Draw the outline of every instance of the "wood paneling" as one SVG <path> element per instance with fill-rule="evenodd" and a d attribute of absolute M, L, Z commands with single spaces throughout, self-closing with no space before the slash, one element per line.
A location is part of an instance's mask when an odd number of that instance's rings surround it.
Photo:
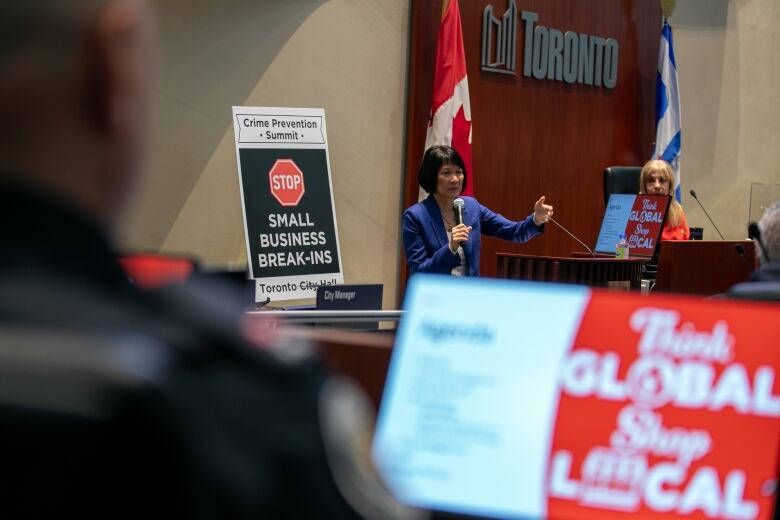
<path fill-rule="evenodd" d="M 756 249 L 753 240 L 729 241 L 720 240 L 710 241 L 695 241 L 667 241 L 661 242 L 656 286 L 654 291 L 709 295 L 724 293 L 732 286 L 738 283 L 745 282 L 756 267 Z M 741 252 L 736 248 L 741 245 Z"/>
<path fill-rule="evenodd" d="M 518 11 L 528 10 L 539 14 L 539 24 L 564 31 L 569 30 L 616 39 L 620 46 L 618 81 L 614 89 L 536 79 L 522 75 L 524 25 L 518 19 L 517 76 L 480 71 L 482 10 L 491 2 L 499 16 L 506 8 L 506 0 L 460 0 L 473 121 L 473 176 L 476 196 L 482 204 L 510 218 L 519 219 L 529 214 L 537 197 L 544 194 L 555 207 L 555 218 L 586 242 L 595 243 L 603 211 L 602 172 L 607 165 L 640 165 L 651 155 L 654 139 L 655 82 L 661 19 L 659 3 L 647 0 L 517 0 Z M 430 110 L 437 33 L 441 11 L 440 1 L 413 0 L 411 11 L 411 39 L 408 95 L 405 206 L 417 201 L 416 172 L 424 150 L 425 132 Z M 482 276 L 496 276 L 496 251 L 565 257 L 580 246 L 552 224 L 543 235 L 521 246 L 486 237 L 482 240 Z"/>

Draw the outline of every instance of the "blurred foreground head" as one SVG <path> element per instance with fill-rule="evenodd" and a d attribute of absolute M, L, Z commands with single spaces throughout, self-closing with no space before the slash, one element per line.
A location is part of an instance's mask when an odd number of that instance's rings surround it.
<path fill-rule="evenodd" d="M 112 226 L 143 160 L 148 106 L 151 50 L 155 24 L 145 0 L 1 0 L 0 5 L 0 173 L 0 182 L 20 183 L 49 192 L 73 205 L 106 228 Z"/>

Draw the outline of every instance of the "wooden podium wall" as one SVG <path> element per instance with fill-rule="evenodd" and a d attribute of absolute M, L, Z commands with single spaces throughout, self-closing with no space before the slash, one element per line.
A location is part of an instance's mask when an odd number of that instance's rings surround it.
<path fill-rule="evenodd" d="M 507 0 L 459 0 L 468 72 L 473 126 L 473 175 L 476 197 L 481 203 L 513 220 L 527 217 L 539 195 L 545 194 L 555 207 L 555 218 L 585 241 L 594 244 L 603 213 L 602 170 L 609 165 L 640 165 L 651 155 L 654 141 L 654 116 L 656 69 L 661 26 L 660 4 L 654 0 L 517 0 L 517 76 L 480 71 L 482 12 L 488 4 L 494 5 L 494 14 L 500 18 L 507 7 Z M 618 79 L 615 89 L 523 77 L 524 22 L 519 17 L 522 10 L 539 13 L 538 25 L 616 39 L 620 43 Z M 436 41 L 441 13 L 441 1 L 413 0 L 411 4 L 411 24 L 407 118 L 406 172 L 404 208 L 417 201 L 416 173 L 422 156 L 432 96 Z M 496 276 L 496 251 L 556 256 L 566 256 L 582 247 L 550 223 L 545 234 L 522 246 L 486 237 L 482 240 L 481 275 Z"/>

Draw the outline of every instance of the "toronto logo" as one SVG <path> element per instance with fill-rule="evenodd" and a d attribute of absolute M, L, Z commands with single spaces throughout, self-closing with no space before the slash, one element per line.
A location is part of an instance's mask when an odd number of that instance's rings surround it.
<path fill-rule="evenodd" d="M 482 70 L 503 73 L 516 74 L 516 47 L 517 25 L 517 10 L 515 0 L 509 0 L 509 7 L 500 19 L 493 15 L 493 5 L 488 5 L 483 12 L 483 32 L 481 66 Z"/>
<path fill-rule="evenodd" d="M 561 30 L 541 24 L 539 14 L 531 11 L 522 11 L 519 16 L 523 26 L 523 76 L 572 83 L 579 83 L 598 87 L 615 88 L 618 76 L 619 42 L 613 38 Z M 499 17 L 495 15 L 493 6 L 489 5 L 483 10 L 482 27 L 481 69 L 490 72 L 517 75 L 517 39 L 518 14 L 516 0 L 509 0 L 506 11 Z"/>

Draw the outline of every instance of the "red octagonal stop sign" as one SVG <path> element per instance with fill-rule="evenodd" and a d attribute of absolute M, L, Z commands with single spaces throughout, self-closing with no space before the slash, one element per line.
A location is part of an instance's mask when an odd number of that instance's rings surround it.
<path fill-rule="evenodd" d="M 292 159 L 278 159 L 270 170 L 269 175 L 270 190 L 273 195 L 282 206 L 296 206 L 300 201 L 305 191 L 303 172 L 299 168 Z"/>

